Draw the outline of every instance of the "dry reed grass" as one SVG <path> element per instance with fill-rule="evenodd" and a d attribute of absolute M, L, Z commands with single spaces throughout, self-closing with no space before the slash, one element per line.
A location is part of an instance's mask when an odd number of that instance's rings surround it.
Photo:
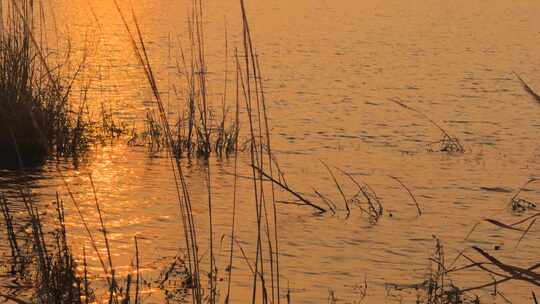
<path fill-rule="evenodd" d="M 217 132 L 212 132 L 209 102 L 207 92 L 206 62 L 204 48 L 203 5 L 201 0 L 193 0 L 189 18 L 189 33 L 193 56 L 187 61 L 183 55 L 182 60 L 189 89 L 185 97 L 188 109 L 187 136 L 178 138 L 172 130 L 159 91 L 139 25 L 133 13 L 134 30 L 130 27 L 125 15 L 116 3 L 117 9 L 123 21 L 135 53 L 143 68 L 156 102 L 160 132 L 164 137 L 174 176 L 185 239 L 185 285 L 190 291 L 193 303 L 217 303 L 218 295 L 217 268 L 215 260 L 212 207 L 213 208 L 210 166 L 206 168 L 209 227 L 209 253 L 205 263 L 209 269 L 204 272 L 199 249 L 198 232 L 188 184 L 180 160 L 184 152 L 206 157 L 213 151 L 237 151 L 238 123 L 239 119 L 238 108 L 241 103 L 245 103 L 250 132 L 249 148 L 252 170 L 252 176 L 257 228 L 257 238 L 254 258 L 251 302 L 280 303 L 281 298 L 280 289 L 279 258 L 276 205 L 273 184 L 268 191 L 262 171 L 267 166 L 271 178 L 274 170 L 270 145 L 270 134 L 259 61 L 252 40 L 244 2 L 240 0 L 240 7 L 242 15 L 242 37 L 243 55 L 237 49 L 234 56 L 236 71 L 236 118 L 227 132 L 224 119 L 220 124 Z M 226 302 L 230 300 L 234 243 L 238 243 L 235 237 L 235 215 L 233 207 L 233 219 L 231 230 L 231 241 L 229 267 L 229 278 L 227 287 Z M 272 202 L 269 213 L 266 201 Z M 217 139 L 212 141 L 212 134 L 217 134 Z M 203 283 L 202 278 L 208 278 L 208 283 Z"/>
<path fill-rule="evenodd" d="M 80 204 L 74 197 L 68 187 L 68 193 L 88 234 L 94 252 L 100 261 L 106 280 L 108 288 L 104 291 L 98 292 L 92 288 L 88 273 L 86 254 L 87 249 L 83 248 L 82 270 L 78 267 L 80 262 L 76 261 L 68 244 L 68 234 L 65 223 L 64 204 L 57 193 L 55 202 L 56 218 L 44 220 L 42 211 L 40 211 L 29 188 L 24 189 L 20 195 L 26 212 L 22 218 L 18 218 L 17 226 L 29 228 L 16 230 L 13 223 L 14 215 L 10 210 L 8 201 L 3 195 L 0 204 L 6 227 L 9 243 L 11 250 L 12 270 L 10 275 L 25 283 L 18 289 L 24 289 L 30 287 L 31 295 L 28 300 L 23 296 L 0 293 L 0 297 L 18 303 L 96 303 L 107 299 L 107 303 L 140 303 L 141 281 L 139 266 L 139 252 L 137 238 L 134 239 L 135 249 L 135 263 L 133 271 L 136 275 L 134 283 L 131 272 L 126 275 L 124 286 L 115 274 L 106 227 L 104 223 L 100 206 L 94 189 L 96 208 L 99 218 L 107 255 L 106 260 L 102 257 L 95 237 L 88 227 L 86 219 L 80 211 Z"/>
<path fill-rule="evenodd" d="M 74 80 L 82 68 L 82 64 L 71 74 L 64 72 L 63 66 L 52 66 L 48 59 L 48 55 L 40 40 L 39 30 L 43 25 L 37 16 L 38 4 L 28 0 L 20 1 L 2 1 L 2 30 L 0 38 L 0 151 L 5 161 L 12 164 L 40 162 L 50 154 L 73 156 L 78 154 L 88 146 L 89 142 L 88 132 L 91 127 L 84 113 L 84 103 L 76 110 L 70 101 L 70 96 Z"/>
<path fill-rule="evenodd" d="M 188 52 L 193 55 L 188 61 L 183 57 L 183 69 L 189 89 L 186 98 L 187 117 L 173 129 L 162 102 L 139 25 L 133 13 L 134 31 L 130 26 L 121 9 L 117 7 L 135 51 L 156 99 L 157 111 L 148 115 L 147 128 L 141 136 L 149 139 L 152 151 L 166 150 L 169 155 L 176 185 L 185 241 L 186 257 L 176 259 L 168 270 L 163 273 L 162 284 L 166 284 L 174 274 L 181 282 L 182 291 L 189 290 L 193 303 L 215 303 L 219 301 L 217 270 L 215 258 L 212 210 L 213 205 L 210 167 L 206 169 L 209 230 L 209 253 L 205 263 L 199 251 L 199 237 L 188 184 L 179 159 L 185 155 L 195 155 L 208 158 L 212 152 L 223 155 L 238 151 L 239 105 L 244 102 L 249 124 L 249 149 L 257 227 L 255 257 L 250 260 L 236 238 L 236 200 L 237 174 L 235 173 L 227 288 L 225 303 L 229 303 L 233 291 L 231 287 L 235 243 L 252 272 L 252 287 L 251 302 L 280 303 L 282 296 L 290 303 L 290 294 L 282 295 L 280 283 L 278 221 L 274 186 L 278 186 L 318 212 L 337 211 L 337 204 L 316 190 L 314 192 L 328 209 L 321 207 L 288 186 L 272 154 L 267 111 L 259 59 L 253 44 L 244 1 L 240 0 L 242 16 L 242 51 L 236 50 L 234 57 L 236 73 L 236 116 L 227 128 L 225 110 L 219 124 L 213 126 L 207 92 L 208 79 L 204 50 L 203 6 L 201 0 L 193 0 L 190 16 L 190 37 L 193 49 Z M 57 199 L 58 227 L 52 235 L 52 244 L 44 231 L 44 226 L 30 194 L 23 195 L 31 229 L 36 268 L 37 296 L 43 303 L 87 303 L 95 297 L 88 282 L 86 257 L 83 262 L 83 274 L 78 273 L 68 245 L 62 201 Z M 446 264 L 443 244 L 436 238 L 435 252 L 432 257 L 429 278 L 422 283 L 409 285 L 391 284 L 394 289 L 415 289 L 423 291 L 419 303 L 439 304 L 478 303 L 477 298 L 467 299 L 464 293 L 514 280 L 521 280 L 540 287 L 540 276 L 534 270 L 540 268 L 538 264 L 523 268 L 504 263 L 481 248 L 472 247 L 478 254 L 503 273 L 495 273 L 503 278 L 493 283 L 461 289 L 455 286 L 447 278 L 449 273 L 468 268 L 477 267 L 487 272 L 483 262 L 477 262 L 462 254 L 472 264 L 454 269 Z M 107 279 L 109 303 L 140 303 L 140 286 L 138 246 L 135 238 L 137 272 L 134 298 L 131 294 L 133 278 L 129 274 L 125 281 L 125 288 L 121 287 L 112 261 L 108 235 L 92 179 L 90 177 L 107 256 L 103 258 L 96 244 L 96 238 L 89 228 L 76 200 L 66 184 L 71 199 L 83 224 Z M 334 183 L 349 217 L 352 206 L 358 206 L 374 225 L 385 214 L 382 201 L 371 187 L 343 170 L 336 168 L 356 186 L 356 193 L 348 196 L 331 168 L 323 163 Z M 6 198 L 0 200 L 14 264 L 22 263 L 21 251 Z M 444 134 L 439 151 L 453 153 L 465 151 L 459 141 L 423 114 L 398 101 L 393 101 L 399 105 L 424 116 Z M 490 219 L 485 221 L 500 227 L 523 232 L 520 242 L 536 221 L 537 214 L 509 225 Z M 532 203 L 518 197 L 520 190 L 512 199 L 512 209 L 529 210 Z M 113 133 L 121 133 L 112 118 L 104 116 L 103 125 Z M 423 214 L 413 194 L 400 179 L 390 176 L 408 192 L 417 207 L 418 215 Z M 24 300 L 1 294 L 4 298 L 25 303 Z M 337 299 L 334 293 L 330 293 L 329 302 L 334 303 Z M 77 122 L 76 132 L 82 132 L 81 122 Z M 515 227 L 528 222 L 527 229 Z M 79 136 L 65 131 L 79 142 Z M 39 108 L 38 115 L 30 111 L 30 116 L 41 116 Z M 58 152 L 63 145 L 54 144 Z M 38 134 L 37 139 L 49 138 Z M 31 72 L 31 65 L 23 66 Z M 24 102 L 35 102 L 33 97 Z M 235 172 L 238 166 L 235 157 Z M 31 37 L 29 33 L 22 40 Z M 25 52 L 29 49 L 27 40 Z M 15 55 L 5 56 L 12 59 Z"/>

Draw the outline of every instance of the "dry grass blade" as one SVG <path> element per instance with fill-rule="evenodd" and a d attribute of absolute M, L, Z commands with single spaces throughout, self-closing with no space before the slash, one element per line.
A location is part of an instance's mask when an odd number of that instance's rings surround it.
<path fill-rule="evenodd" d="M 383 214 L 384 208 L 381 200 L 373 189 L 366 183 L 362 181 L 362 184 L 355 179 L 353 175 L 341 169 L 336 167 L 342 174 L 348 177 L 353 184 L 355 184 L 358 189 L 358 193 L 348 200 L 352 202 L 357 202 L 358 207 L 364 212 L 368 214 L 370 222 L 373 224 L 377 223 L 380 218 Z M 366 201 L 367 205 L 367 209 L 361 206 L 359 198 L 360 193 Z"/>
<path fill-rule="evenodd" d="M 313 189 L 314 193 L 325 203 L 334 215 L 336 214 L 336 210 L 337 208 L 334 202 L 325 196 L 317 190 L 314 187 Z"/>
<path fill-rule="evenodd" d="M 496 220 L 492 219 L 485 219 L 485 221 L 501 228 L 517 231 L 523 232 L 525 230 L 518 228 L 516 228 L 511 225 L 508 225 Z"/>
<path fill-rule="evenodd" d="M 427 120 L 434 126 L 439 129 L 442 133 L 448 137 L 452 137 L 447 133 L 447 131 L 434 121 L 428 116 L 422 112 L 405 104 L 400 100 L 395 99 L 391 99 L 389 100 L 400 106 L 410 111 L 414 112 L 418 114 Z"/>
<path fill-rule="evenodd" d="M 495 271 L 489 268 L 488 267 L 488 266 L 492 266 L 492 263 L 488 262 L 477 262 L 471 258 L 464 254 L 463 257 L 468 260 L 472 264 L 463 267 L 461 268 L 465 269 L 473 267 L 476 267 L 486 272 L 491 275 L 493 275 L 504 278 L 505 279 L 512 279 L 511 277 L 505 274 L 498 272 Z"/>
<path fill-rule="evenodd" d="M 468 240 L 471 235 L 473 234 L 476 229 L 481 223 L 482 222 L 479 222 L 475 223 L 471 229 L 467 234 L 464 239 L 464 240 Z"/>
<path fill-rule="evenodd" d="M 494 219 L 484 219 L 483 221 L 487 222 L 500 228 L 515 231 L 522 232 L 521 236 L 517 243 L 515 248 L 517 248 L 522 240 L 526 235 L 535 222 L 536 221 L 536 217 L 540 216 L 540 212 L 536 214 L 528 217 L 515 223 L 511 224 L 506 224 Z M 466 241 L 481 223 L 479 222 L 474 225 L 465 238 Z M 530 222 L 526 229 L 515 227 L 530 220 L 532 219 L 531 224 Z"/>
<path fill-rule="evenodd" d="M 510 225 L 510 226 L 514 226 L 519 225 L 530 220 L 535 218 L 540 217 L 540 212 L 539 212 L 535 214 L 534 214 L 523 219 Z"/>
<path fill-rule="evenodd" d="M 522 85 L 525 91 L 538 102 L 540 103 L 540 95 L 539 95 L 521 78 L 515 71 L 514 74 L 518 79 Z"/>
<path fill-rule="evenodd" d="M 97 196 L 97 193 L 93 179 L 91 174 L 89 174 L 89 178 L 91 185 L 95 203 L 96 209 L 98 213 L 101 228 L 106 249 L 108 264 L 109 262 L 109 269 L 112 283 L 112 287 L 116 286 L 115 280 L 114 269 L 112 260 L 112 256 L 109 243 L 108 233 L 103 219 L 103 215 L 101 209 Z M 112 289 L 111 294 L 112 296 L 113 291 Z"/>
<path fill-rule="evenodd" d="M 195 219 L 192 210 L 190 195 L 178 154 L 175 152 L 177 148 L 171 130 L 164 105 L 153 73 L 140 28 L 133 13 L 137 37 L 133 34 L 121 9 L 116 0 L 114 3 L 124 25 L 133 48 L 134 52 L 143 68 L 145 75 L 151 87 L 158 109 L 161 126 L 165 133 L 165 137 L 171 166 L 174 178 L 180 211 L 187 251 L 188 258 L 189 284 L 193 289 L 192 296 L 194 303 L 202 303 L 203 299 L 203 291 L 201 285 L 201 279 L 200 264 L 197 241 L 197 233 L 195 223 Z"/>
<path fill-rule="evenodd" d="M 327 164 L 321 160 L 321 162 L 325 168 L 326 168 L 333 180 L 344 202 L 347 212 L 347 217 L 349 217 L 351 212 L 348 201 L 345 195 L 341 186 L 337 180 L 337 179 Z"/>
<path fill-rule="evenodd" d="M 533 225 L 535 224 L 536 220 L 535 218 L 529 225 L 523 233 L 517 243 L 515 247 L 516 248 L 518 247 L 521 242 L 528 233 Z"/>
<path fill-rule="evenodd" d="M 312 207 L 317 210 L 321 213 L 325 213 L 327 210 L 315 204 L 309 200 L 305 198 L 297 192 L 293 190 L 286 185 L 276 180 L 272 177 L 263 171 L 259 168 L 255 166 L 252 166 L 266 178 L 270 180 L 270 181 L 291 194 L 306 205 Z"/>
<path fill-rule="evenodd" d="M 8 202 L 3 193 L 0 193 L 0 209 L 4 218 L 5 226 L 11 252 L 11 256 L 13 261 L 12 273 L 19 272 L 14 269 L 17 268 L 19 264 L 20 251 L 15 230 L 14 225 L 14 219 L 11 213 L 11 211 L 8 205 Z"/>
<path fill-rule="evenodd" d="M 524 232 L 524 229 L 514 227 L 531 220 L 535 221 L 536 217 L 540 217 L 540 212 L 535 214 L 534 214 L 516 222 L 511 224 L 505 224 L 499 221 L 492 219 L 485 219 L 484 221 L 488 222 L 492 224 L 501 228 L 517 231 Z M 470 231 L 465 238 L 465 240 L 467 240 L 480 224 L 480 222 L 477 222 Z"/>
<path fill-rule="evenodd" d="M 408 193 L 411 198 L 415 204 L 417 209 L 418 215 L 419 216 L 423 215 L 419 205 L 419 204 L 415 197 L 409 188 L 398 178 L 394 176 L 390 176 L 389 174 L 389 177 L 393 179 L 399 183 Z"/>
<path fill-rule="evenodd" d="M 65 178 L 61 175 L 61 178 L 68 192 L 68 194 L 73 204 L 82 223 L 84 227 L 85 231 L 91 242 L 92 247 L 97 256 L 103 271 L 108 279 L 109 288 L 113 288 L 113 285 L 108 276 L 109 270 L 106 265 L 101 254 L 99 248 L 98 250 L 97 242 L 87 223 L 86 219 L 83 214 L 79 202 L 75 198 Z M 60 168 L 57 168 L 57 171 L 61 174 Z"/>

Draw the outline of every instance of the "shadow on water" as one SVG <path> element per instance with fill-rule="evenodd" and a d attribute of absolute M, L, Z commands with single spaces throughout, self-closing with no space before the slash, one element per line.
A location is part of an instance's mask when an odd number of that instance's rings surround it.
<path fill-rule="evenodd" d="M 18 150 L 19 154 L 15 149 L 6 148 L 2 148 L 0 151 L 0 170 L 2 169 L 17 170 L 21 168 L 21 163 L 23 164 L 22 166 L 26 168 L 34 168 L 36 169 L 44 165 L 45 165 L 46 159 L 40 151 L 37 152 L 31 148 L 27 149 L 23 148 Z"/>

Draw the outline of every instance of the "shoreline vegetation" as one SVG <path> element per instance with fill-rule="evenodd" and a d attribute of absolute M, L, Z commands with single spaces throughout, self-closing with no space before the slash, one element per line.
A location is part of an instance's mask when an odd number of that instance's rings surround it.
<path fill-rule="evenodd" d="M 169 119 L 166 128 L 160 123 L 157 112 L 149 109 L 142 132 L 134 129 L 129 134 L 126 125 L 117 122 L 103 104 L 97 118 L 93 120 L 87 104 L 87 87 L 78 88 L 81 94 L 75 103 L 73 94 L 77 79 L 85 67 L 86 55 L 74 69 L 67 62 L 72 57 L 70 48 L 61 54 L 49 50 L 44 40 L 45 23 L 40 16 L 43 8 L 32 1 L 17 1 L 7 0 L 2 2 L 0 17 L 2 22 L 0 39 L 0 166 L 14 168 L 38 165 L 53 157 L 69 157 L 75 160 L 84 154 L 92 145 L 107 142 L 114 138 L 129 136 L 126 140 L 129 145 L 146 146 L 151 153 L 161 152 L 165 150 L 167 140 L 171 140 L 172 152 L 180 156 L 207 158 L 213 153 L 221 157 L 229 155 L 235 150 L 239 135 L 239 104 L 234 104 L 234 112 L 230 114 L 226 96 L 228 71 L 225 72 L 225 90 L 223 98 L 219 103 L 220 110 L 212 103 L 206 91 L 208 83 L 202 38 L 197 28 L 192 28 L 190 50 L 181 49 L 182 59 L 177 71 L 184 76 L 186 91 L 183 111 L 176 120 Z M 61 56 L 66 62 L 55 64 L 51 58 Z M 165 133 L 170 131 L 171 138 L 167 139 Z M 225 59 L 230 60 L 227 53 Z"/>
<path fill-rule="evenodd" d="M 186 93 L 182 100 L 183 112 L 176 122 L 172 123 L 163 103 L 140 26 L 134 12 L 129 16 L 114 2 L 131 44 L 152 92 L 156 108 L 148 112 L 144 131 L 129 133 L 125 127 L 115 122 L 111 114 L 102 109 L 101 124 L 90 120 L 85 99 L 76 107 L 70 100 L 74 80 L 84 66 L 83 61 L 73 74 L 64 73 L 61 66 L 52 66 L 36 35 L 39 22 L 35 20 L 33 2 L 9 0 L 1 11 L 2 27 L 0 40 L 0 156 L 15 168 L 43 162 L 51 156 L 77 157 L 84 153 L 93 143 L 125 135 L 129 144 L 147 146 L 151 153 L 165 153 L 170 161 L 183 236 L 183 255 L 176 258 L 155 283 L 167 299 L 197 303 L 232 303 L 235 255 L 241 255 L 250 269 L 250 303 L 294 303 L 290 289 L 284 285 L 280 260 L 279 203 L 311 207 L 316 214 L 345 212 L 348 218 L 353 210 L 360 210 L 374 226 L 386 213 L 382 200 L 367 183 L 340 169 L 323 163 L 342 201 L 334 201 L 313 187 L 313 192 L 317 202 L 294 190 L 288 185 L 272 151 L 270 127 L 260 60 L 253 39 L 244 0 L 239 0 L 242 27 L 241 44 L 230 55 L 227 38 L 225 59 L 232 62 L 233 70 L 225 69 L 223 98 L 217 102 L 210 97 L 204 38 L 204 6 L 202 0 L 193 0 L 188 18 L 189 48 L 179 50 L 182 55 L 178 70 L 185 78 Z M 60 193 L 55 197 L 53 218 L 46 217 L 38 207 L 29 185 L 22 185 L 19 197 L 24 206 L 23 215 L 11 211 L 11 200 L 0 194 L 1 227 L 10 247 L 8 273 L 26 286 L 9 292 L 0 289 L 0 299 L 17 303 L 143 303 L 144 284 L 141 273 L 138 240 L 134 237 L 133 261 L 129 272 L 124 278 L 118 275 L 112 260 L 111 241 L 93 180 L 90 174 L 96 212 L 99 218 L 99 232 L 92 231 L 66 179 L 62 176 L 69 203 L 73 206 L 91 246 L 83 249 L 83 257 L 80 261 L 73 256 L 65 222 L 64 203 Z M 465 249 L 449 263 L 442 240 L 434 236 L 435 250 L 429 260 L 430 270 L 422 282 L 413 284 L 389 283 L 385 287 L 392 292 L 413 294 L 417 303 L 432 304 L 481 303 L 476 291 L 492 290 L 496 296 L 506 299 L 496 286 L 516 280 L 530 284 L 532 303 L 539 303 L 534 290 L 540 286 L 540 263 L 522 267 L 515 261 L 502 261 L 493 253 L 476 246 Z M 214 192 L 210 165 L 204 168 L 206 186 L 205 201 L 192 202 L 192 190 L 181 163 L 183 157 L 209 158 L 212 154 L 217 157 L 232 156 L 234 160 L 232 216 L 227 238 L 228 254 L 225 270 L 220 270 L 217 263 L 217 237 L 214 232 Z M 240 121 L 245 121 L 247 139 L 243 151 L 249 154 L 250 177 L 253 195 L 254 217 L 257 227 L 255 239 L 250 240 L 254 256 L 248 256 L 237 238 L 238 219 L 236 215 Z M 524 189 L 538 183 L 538 179 L 530 179 L 516 193 L 508 204 L 510 212 L 522 215 L 522 219 L 513 223 L 504 223 L 497 219 L 487 218 L 475 225 L 465 239 L 474 234 L 479 225 L 488 224 L 520 235 L 516 248 L 526 237 L 540 216 L 535 202 L 519 196 Z M 433 151 L 460 154 L 466 152 L 459 140 L 426 115 L 399 100 L 391 100 L 396 104 L 421 116 L 442 132 L 444 138 L 434 143 Z M 487 284 L 467 287 L 454 285 L 452 277 L 469 270 L 485 273 Z M 407 192 L 418 217 L 423 216 L 423 209 L 410 188 L 396 176 L 387 176 Z M 99 261 L 102 280 L 94 283 L 89 272 L 87 255 L 90 251 Z M 208 205 L 208 214 L 203 214 L 210 226 L 203 229 L 191 206 L 195 203 Z M 367 280 L 359 287 L 358 298 L 350 300 L 361 304 L 369 293 Z M 538 94 L 516 74 L 528 94 L 539 102 Z M 277 201 L 278 192 L 294 197 L 292 202 Z M 346 192 L 342 177 L 355 187 L 353 194 Z M 227 94 L 227 83 L 232 74 L 234 95 Z M 334 291 L 329 291 L 328 303 L 340 302 Z M 222 282 L 217 274 L 225 271 L 227 279 Z M 221 107 L 221 115 L 213 115 L 217 107 Z M 230 103 L 234 109 L 233 113 L 228 113 Z M 171 283 L 173 277 L 182 283 Z"/>
<path fill-rule="evenodd" d="M 84 104 L 76 110 L 69 100 L 73 82 L 82 66 L 70 76 L 61 66 L 51 66 L 47 59 L 49 55 L 38 41 L 40 36 L 37 32 L 40 25 L 35 15 L 33 1 L 2 1 L 2 31 L 0 37 L 0 143 L 2 159 L 7 163 L 12 162 L 18 165 L 25 163 L 42 163 L 49 154 L 72 156 L 77 154 L 88 145 L 87 133 L 88 123 L 83 112 Z"/>

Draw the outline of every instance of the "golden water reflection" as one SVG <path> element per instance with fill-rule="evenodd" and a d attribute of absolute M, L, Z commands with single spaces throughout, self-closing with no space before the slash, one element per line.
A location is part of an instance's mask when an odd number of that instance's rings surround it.
<path fill-rule="evenodd" d="M 335 216 L 314 216 L 310 209 L 279 205 L 280 239 L 283 282 L 291 288 L 294 303 L 319 303 L 327 300 L 329 288 L 335 290 L 340 299 L 353 300 L 358 296 L 353 286 L 369 281 L 367 303 L 398 302 L 400 297 L 386 294 L 385 283 L 417 283 L 425 278 L 434 235 L 444 241 L 448 259 L 474 244 L 488 248 L 501 247 L 496 256 L 513 262 L 519 235 L 482 225 L 468 241 L 463 240 L 474 224 L 487 217 L 495 217 L 506 223 L 517 220 L 505 207 L 513 192 L 529 178 L 540 178 L 539 121 L 538 108 L 525 94 L 511 73 L 516 70 L 540 90 L 539 53 L 540 1 L 444 1 L 428 0 L 398 1 L 286 1 L 248 1 L 256 43 L 260 52 L 269 99 L 274 150 L 290 185 L 307 194 L 314 187 L 339 202 L 340 195 L 320 160 L 358 176 L 371 185 L 383 200 L 387 215 L 373 227 L 357 209 L 349 219 L 342 212 Z M 96 148 L 80 166 L 62 171 L 90 226 L 98 236 L 99 223 L 88 173 L 92 175 L 111 241 L 113 260 L 121 275 L 131 270 L 134 253 L 133 236 L 139 236 L 144 277 L 153 278 L 178 254 L 183 243 L 176 191 L 169 161 L 162 155 L 151 157 L 144 148 L 121 144 Z M 60 33 L 70 33 L 75 49 L 90 45 L 88 64 L 82 79 L 92 79 L 90 100 L 96 107 L 104 102 L 118 118 L 133 126 L 142 124 L 147 109 L 154 107 L 151 94 L 112 1 L 74 1 L 55 1 L 53 8 Z M 186 22 L 187 1 L 143 0 L 132 4 L 149 45 L 149 53 L 171 113 L 179 106 L 174 90 L 182 91 L 176 64 Z M 206 3 L 208 59 L 212 78 L 221 79 L 224 71 L 224 23 L 227 27 L 231 46 L 239 43 L 238 7 L 236 1 L 210 1 Z M 216 240 L 226 240 L 230 230 L 234 160 L 211 159 Z M 58 189 L 66 202 L 70 238 L 75 252 L 81 257 L 83 246 L 89 253 L 91 246 L 61 181 L 53 168 L 44 171 L 40 191 L 47 202 Z M 457 133 L 468 151 L 459 156 L 425 152 L 425 145 L 439 139 L 439 131 L 422 119 L 387 101 L 398 97 Z M 206 244 L 208 222 L 204 165 L 196 160 L 184 162 L 202 243 Z M 250 181 L 240 179 L 239 238 L 251 258 L 256 227 Z M 244 302 L 250 295 L 250 271 L 239 253 L 235 258 L 233 302 Z M 537 262 L 540 249 L 539 228 L 534 226 L 519 248 L 519 265 L 526 266 Z M 523 283 L 510 283 L 499 290 L 518 303 L 530 301 L 531 287 Z M 419 218 L 408 194 L 387 175 L 398 176 L 413 190 L 424 212 Z M 458 286 L 470 286 L 486 282 L 485 276 L 475 272 L 455 279 Z M 220 279 L 225 279 L 226 245 L 218 253 Z M 240 155 L 240 175 L 249 176 L 248 153 Z M 210 89 L 218 101 L 222 90 L 221 80 Z M 89 255 L 94 275 L 100 272 L 96 255 Z M 526 194 L 538 202 L 540 191 L 537 186 Z M 279 199 L 291 200 L 285 192 L 279 192 Z M 493 301 L 488 292 L 481 295 L 486 302 Z M 130 1 L 121 1 L 122 8 L 129 9 Z M 346 192 L 354 188 L 343 180 Z M 153 295 L 158 303 L 161 299 L 157 290 Z M 105 251 L 103 241 L 99 241 L 100 250 Z"/>

